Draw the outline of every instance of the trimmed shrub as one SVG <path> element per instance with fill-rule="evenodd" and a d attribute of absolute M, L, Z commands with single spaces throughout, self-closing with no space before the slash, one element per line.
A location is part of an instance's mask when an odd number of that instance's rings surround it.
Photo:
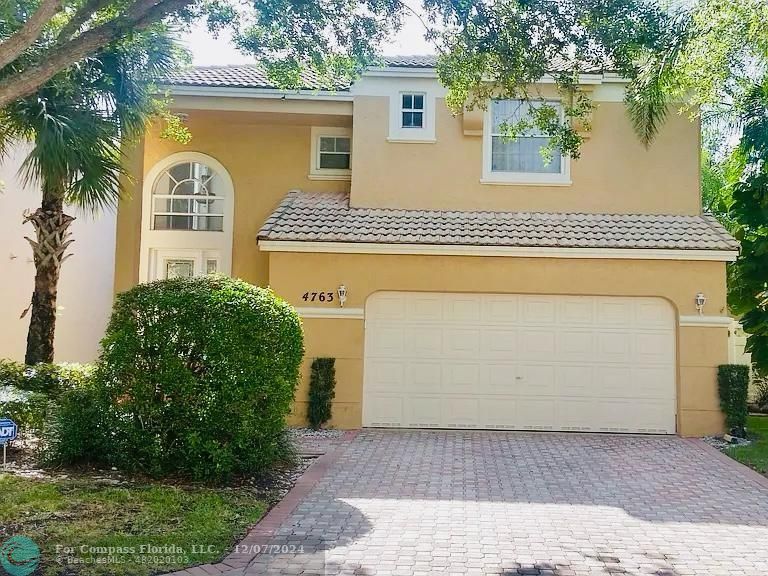
<path fill-rule="evenodd" d="M 310 426 L 314 429 L 318 429 L 332 417 L 332 401 L 335 396 L 335 358 L 317 358 L 312 361 L 309 388 L 308 419 Z"/>
<path fill-rule="evenodd" d="M 0 386 L 12 386 L 22 390 L 47 394 L 50 398 L 55 398 L 64 391 L 73 389 L 83 385 L 93 376 L 94 366 L 90 364 L 63 363 L 59 364 L 46 364 L 42 363 L 32 366 L 28 366 L 22 363 L 6 360 L 0 360 Z"/>
<path fill-rule="evenodd" d="M 725 415 L 726 425 L 730 432 L 740 436 L 744 435 L 748 411 L 748 388 L 750 375 L 749 366 L 745 365 L 728 364 L 718 366 L 718 385 L 721 409 Z"/>
<path fill-rule="evenodd" d="M 94 384 L 63 392 L 55 404 L 51 404 L 48 415 L 48 424 L 42 429 L 43 453 L 44 459 L 50 464 L 77 464 L 93 461 L 95 455 L 101 455 L 112 448 L 109 441 L 110 431 L 104 428 L 106 422 L 102 412 L 101 399 Z"/>
<path fill-rule="evenodd" d="M 112 465 L 157 476 L 179 474 L 202 480 L 222 480 L 234 474 L 258 474 L 266 471 L 289 452 L 283 429 L 296 389 L 303 352 L 303 336 L 300 320 L 294 309 L 268 289 L 259 288 L 239 280 L 214 275 L 197 278 L 164 280 L 138 286 L 118 296 L 102 346 L 96 377 L 95 401 L 99 406 L 100 421 L 94 427 L 102 437 L 96 444 L 106 447 L 94 455 Z"/>

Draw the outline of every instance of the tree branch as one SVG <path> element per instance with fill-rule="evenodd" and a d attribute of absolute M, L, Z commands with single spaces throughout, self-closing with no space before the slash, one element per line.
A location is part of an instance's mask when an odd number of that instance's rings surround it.
<path fill-rule="evenodd" d="M 196 0 L 139 0 L 125 15 L 92 29 L 88 30 L 71 40 L 48 51 L 40 62 L 21 72 L 10 76 L 0 82 L 0 109 L 16 100 L 28 96 L 58 73 L 77 62 L 96 53 L 100 48 L 113 42 L 129 32 L 141 31 L 169 14 L 174 13 L 193 3 Z"/>
<path fill-rule="evenodd" d="M 110 4 L 112 0 L 89 0 L 74 14 L 70 20 L 62 29 L 57 38 L 57 43 L 61 44 L 65 41 L 70 40 L 93 15 Z"/>
<path fill-rule="evenodd" d="M 62 0 L 43 0 L 37 9 L 17 32 L 13 34 L 6 40 L 0 44 L 0 69 L 15 61 L 22 53 L 38 39 L 43 29 L 50 21 L 62 8 Z"/>

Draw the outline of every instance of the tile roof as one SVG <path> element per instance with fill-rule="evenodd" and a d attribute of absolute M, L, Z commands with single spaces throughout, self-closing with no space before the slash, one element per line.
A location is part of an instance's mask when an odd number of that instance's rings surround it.
<path fill-rule="evenodd" d="M 258 64 L 249 64 L 245 65 L 205 66 L 188 68 L 175 73 L 164 81 L 165 85 L 180 86 L 218 87 L 233 88 L 255 88 L 270 89 L 277 88 L 276 83 L 270 80 L 265 68 Z M 330 86 L 310 70 L 305 70 L 302 74 L 301 89 L 312 90 L 324 90 L 345 91 L 349 89 L 348 83 L 340 83 Z"/>
<path fill-rule="evenodd" d="M 270 80 L 264 66 L 254 62 L 254 64 L 192 67 L 177 72 L 165 79 L 164 84 L 171 86 L 181 86 L 274 89 L 278 87 Z M 400 56 L 385 56 L 380 59 L 380 66 L 395 68 L 432 68 L 436 66 L 437 55 L 402 55 Z M 302 74 L 301 89 L 314 90 L 346 91 L 350 88 L 348 81 L 331 82 L 325 81 L 310 70 L 305 70 Z M 553 71 L 568 69 L 566 64 L 553 62 Z M 591 70 L 596 73 L 600 70 Z"/>
<path fill-rule="evenodd" d="M 287 241 L 359 242 L 393 244 L 431 244 L 473 246 L 599 248 L 668 249 L 702 250 L 738 250 L 738 244 L 712 216 L 509 212 L 412 210 L 359 208 L 350 208 L 348 195 L 344 193 L 308 193 L 291 190 L 264 224 L 258 236 L 260 240 Z"/>

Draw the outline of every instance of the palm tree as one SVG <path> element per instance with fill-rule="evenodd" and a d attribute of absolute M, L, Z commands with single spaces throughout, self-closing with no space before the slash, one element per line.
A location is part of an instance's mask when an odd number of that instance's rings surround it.
<path fill-rule="evenodd" d="M 125 175 L 123 145 L 144 133 L 147 122 L 162 109 L 153 95 L 152 83 L 174 69 L 182 53 L 163 27 L 157 28 L 104 49 L 95 56 L 59 74 L 31 96 L 17 101 L 0 110 L 0 156 L 5 156 L 11 147 L 26 142 L 33 146 L 19 172 L 27 182 L 38 183 L 42 192 L 42 203 L 38 209 L 25 215 L 25 221 L 31 223 L 35 231 L 34 239 L 27 238 L 32 248 L 36 271 L 25 360 L 27 364 L 53 361 L 58 279 L 62 263 L 69 255 L 68 249 L 72 242 L 70 226 L 74 218 L 63 211 L 66 204 L 94 211 L 114 207 L 121 194 L 121 180 Z"/>

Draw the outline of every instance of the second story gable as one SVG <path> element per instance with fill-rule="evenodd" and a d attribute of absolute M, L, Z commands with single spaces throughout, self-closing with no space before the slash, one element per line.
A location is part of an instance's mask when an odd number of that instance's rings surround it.
<path fill-rule="evenodd" d="M 331 191 L 349 192 L 352 207 L 439 210 L 557 212 L 699 215 L 699 124 L 672 113 L 654 143 L 646 149 L 633 132 L 623 100 L 626 83 L 614 74 L 598 72 L 581 75 L 582 88 L 596 105 L 578 160 L 555 154 L 546 162 L 539 150 L 548 140 L 542 133 L 530 132 L 512 142 L 503 136 L 502 124 L 526 116 L 528 102 L 491 99 L 484 108 L 453 115 L 445 103 L 446 89 L 438 82 L 432 57 L 392 57 L 383 67 L 370 69 L 351 86 L 340 86 L 334 91 L 321 90 L 317 80 L 308 74 L 303 91 L 276 90 L 258 66 L 196 68 L 178 75 L 168 86 L 176 109 L 189 115 L 194 138 L 192 145 L 220 150 L 217 159 L 227 165 L 227 156 L 254 155 L 254 161 L 284 172 L 269 177 L 284 186 L 280 193 L 295 188 L 316 192 Z M 563 108 L 553 83 L 544 78 L 536 90 L 553 106 Z M 221 134 L 223 125 L 235 128 Z"/>

